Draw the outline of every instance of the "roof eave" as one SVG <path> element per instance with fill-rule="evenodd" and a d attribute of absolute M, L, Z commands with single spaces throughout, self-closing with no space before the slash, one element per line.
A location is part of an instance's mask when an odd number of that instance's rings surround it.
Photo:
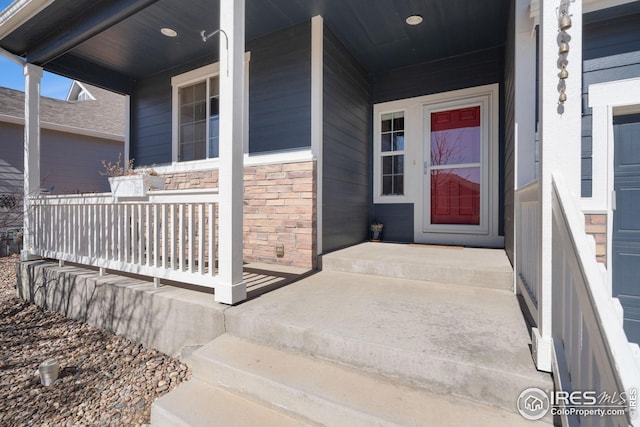
<path fill-rule="evenodd" d="M 0 40 L 4 38 L 54 2 L 56 0 L 16 0 L 5 9 L 5 10 L 0 13 Z"/>

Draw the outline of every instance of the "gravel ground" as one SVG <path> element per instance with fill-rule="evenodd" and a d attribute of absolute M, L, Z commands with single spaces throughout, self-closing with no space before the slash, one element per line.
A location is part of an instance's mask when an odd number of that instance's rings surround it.
<path fill-rule="evenodd" d="M 150 409 L 153 401 L 190 377 L 190 369 L 179 361 L 155 350 L 147 350 L 125 338 L 64 317 L 23 301 L 16 297 L 15 284 L 15 264 L 18 258 L 14 256 L 0 258 L 0 426 L 141 426 L 150 422 Z M 37 372 L 40 362 L 53 357 L 60 362 L 60 376 L 52 386 L 42 386 Z"/>

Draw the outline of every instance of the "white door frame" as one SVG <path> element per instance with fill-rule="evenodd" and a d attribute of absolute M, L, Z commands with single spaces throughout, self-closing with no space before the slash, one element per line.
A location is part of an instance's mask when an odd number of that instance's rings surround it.
<path fill-rule="evenodd" d="M 489 108 L 488 104 L 489 96 L 484 95 L 477 97 L 462 99 L 424 106 L 423 159 L 423 206 L 422 229 L 423 233 L 448 233 L 471 234 L 487 234 L 489 226 L 489 170 L 488 166 L 489 154 L 489 135 L 488 116 Z M 431 224 L 431 163 L 430 159 L 431 147 L 431 114 L 444 111 L 466 108 L 480 107 L 481 138 L 480 142 L 481 146 L 479 165 L 481 169 L 480 184 L 480 221 L 478 225 Z"/>
<path fill-rule="evenodd" d="M 375 204 L 414 203 L 414 241 L 418 243 L 448 244 L 493 247 L 504 247 L 504 237 L 498 235 L 499 227 L 499 83 L 387 102 L 374 105 L 374 123 L 373 200 Z M 425 130 L 425 109 L 446 105 L 464 105 L 484 98 L 486 105 L 486 127 L 489 141 L 486 168 L 488 172 L 487 181 L 486 228 L 480 232 L 457 232 L 443 231 L 423 233 L 424 196 L 423 179 L 423 166 L 425 158 L 424 146 Z M 382 114 L 399 111 L 405 112 L 404 183 L 404 195 L 382 195 L 380 123 Z"/>
<path fill-rule="evenodd" d="M 504 237 L 498 235 L 499 225 L 499 84 L 488 85 L 440 94 L 437 98 L 422 100 L 422 119 L 423 139 L 421 157 L 421 164 L 430 159 L 430 152 L 425 149 L 430 145 L 424 140 L 430 139 L 430 124 L 427 119 L 428 113 L 474 105 L 481 105 L 481 125 L 483 129 L 483 141 L 486 145 L 482 147 L 481 164 L 484 169 L 481 181 L 481 222 L 479 226 L 425 226 L 423 221 L 430 209 L 430 188 L 423 187 L 430 184 L 429 177 L 420 176 L 422 199 L 414 204 L 414 241 L 418 243 L 449 244 L 496 247 L 504 247 Z"/>
<path fill-rule="evenodd" d="M 607 214 L 607 284 L 609 295 L 612 295 L 612 273 L 611 264 L 612 260 L 613 205 L 611 196 L 614 189 L 614 149 L 613 116 L 618 115 L 640 113 L 640 78 L 627 79 L 589 85 L 588 91 L 589 105 L 592 109 L 592 197 L 583 197 L 581 205 L 584 214 Z"/>

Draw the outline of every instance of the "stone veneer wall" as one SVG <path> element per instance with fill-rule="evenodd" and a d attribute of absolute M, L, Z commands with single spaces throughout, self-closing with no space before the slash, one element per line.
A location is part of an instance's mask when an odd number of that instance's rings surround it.
<path fill-rule="evenodd" d="M 304 162 L 250 166 L 244 168 L 244 261 L 268 263 L 312 268 L 316 268 L 316 169 L 316 163 L 312 161 Z M 218 183 L 218 170 L 166 174 L 165 190 L 196 188 L 216 188 Z M 284 244 L 284 256 L 276 257 L 276 244 Z"/>
<path fill-rule="evenodd" d="M 607 261 L 606 257 L 607 253 L 607 214 L 585 214 L 585 227 L 587 234 L 592 235 L 596 242 L 596 257 L 597 261 L 606 265 Z"/>

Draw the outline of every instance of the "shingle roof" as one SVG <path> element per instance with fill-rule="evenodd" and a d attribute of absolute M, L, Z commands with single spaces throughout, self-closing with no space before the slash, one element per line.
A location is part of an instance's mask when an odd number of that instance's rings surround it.
<path fill-rule="evenodd" d="M 66 101 L 43 97 L 40 100 L 40 106 L 41 122 L 50 123 L 120 136 L 124 136 L 125 122 L 125 100 L 124 96 L 96 87 L 82 83 L 96 100 Z M 24 99 L 25 95 L 23 92 L 3 87 L 0 87 L 0 115 L 4 115 L 19 118 L 24 118 Z"/>

